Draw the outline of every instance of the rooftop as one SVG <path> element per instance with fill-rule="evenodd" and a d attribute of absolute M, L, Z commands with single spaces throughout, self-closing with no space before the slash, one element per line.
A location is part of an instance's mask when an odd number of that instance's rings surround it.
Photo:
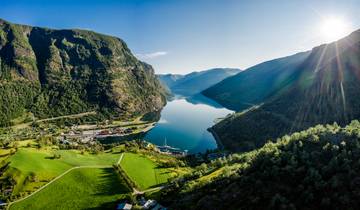
<path fill-rule="evenodd" d="M 132 209 L 132 205 L 127 203 L 120 203 L 119 205 L 118 203 L 117 210 L 131 210 Z"/>

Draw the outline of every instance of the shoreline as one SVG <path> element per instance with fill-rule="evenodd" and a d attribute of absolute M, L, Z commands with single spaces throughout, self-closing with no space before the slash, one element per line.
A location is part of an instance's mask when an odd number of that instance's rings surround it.
<path fill-rule="evenodd" d="M 212 127 L 211 127 L 207 129 L 212 135 L 214 138 L 216 142 L 217 146 L 219 150 L 224 150 L 225 147 L 224 146 L 220 138 L 216 132 Z"/>

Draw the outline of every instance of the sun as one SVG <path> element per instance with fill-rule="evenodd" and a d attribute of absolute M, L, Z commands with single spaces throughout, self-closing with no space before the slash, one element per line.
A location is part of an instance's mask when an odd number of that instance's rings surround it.
<path fill-rule="evenodd" d="M 321 35 L 323 38 L 325 42 L 330 42 L 335 41 L 344 37 L 350 33 L 351 31 L 351 27 L 349 22 L 342 18 L 338 17 L 327 17 L 329 18 L 324 18 L 322 24 L 321 22 L 320 29 Z"/>

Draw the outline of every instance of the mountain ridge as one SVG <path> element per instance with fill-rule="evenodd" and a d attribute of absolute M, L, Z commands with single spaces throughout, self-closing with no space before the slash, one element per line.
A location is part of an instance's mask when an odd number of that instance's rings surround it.
<path fill-rule="evenodd" d="M 15 24 L 2 20 L 0 24 L 0 74 L 1 92 L 4 103 L 0 107 L 1 125 L 11 124 L 11 120 L 21 116 L 27 112 L 33 113 L 36 117 L 41 118 L 66 114 L 74 114 L 91 110 L 96 110 L 108 117 L 115 117 L 134 115 L 161 109 L 165 103 L 164 91 L 156 77 L 153 68 L 149 65 L 136 59 L 127 46 L 125 42 L 116 37 L 105 35 L 90 31 L 77 29 L 63 29 L 59 30 Z"/>
<path fill-rule="evenodd" d="M 239 69 L 231 68 L 215 68 L 207 70 L 192 72 L 184 75 L 174 74 L 170 74 L 158 75 L 159 78 L 166 87 L 174 94 L 176 94 L 188 96 L 195 95 L 201 92 L 205 89 L 215 84 L 228 77 L 238 73 L 242 70 Z"/>
<path fill-rule="evenodd" d="M 319 124 L 323 124 L 337 122 L 341 125 L 348 123 L 353 119 L 360 119 L 360 100 L 358 99 L 360 96 L 360 56 L 360 32 L 359 30 L 352 33 L 348 36 L 336 42 L 315 47 L 304 61 L 295 67 L 292 74 L 293 80 L 289 85 L 283 87 L 256 107 L 245 112 L 235 114 L 216 124 L 213 128 L 223 141 L 225 147 L 238 151 L 247 151 L 262 146 L 267 140 L 276 138 L 291 132 L 298 131 Z"/>
<path fill-rule="evenodd" d="M 226 107 L 233 110 L 240 111 L 261 102 L 270 96 L 285 84 L 290 77 L 294 70 L 292 67 L 298 65 L 309 55 L 310 51 L 307 51 L 288 56 L 270 60 L 261 63 L 247 69 L 236 75 L 227 78 L 203 91 L 202 94 L 216 101 Z"/>

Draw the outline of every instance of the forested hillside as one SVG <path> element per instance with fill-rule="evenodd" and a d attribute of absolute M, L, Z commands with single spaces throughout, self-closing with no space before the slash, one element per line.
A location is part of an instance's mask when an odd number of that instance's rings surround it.
<path fill-rule="evenodd" d="M 292 84 L 294 81 L 297 67 L 309 56 L 310 52 L 303 52 L 290 56 L 276 59 L 259 64 L 249 68 L 236 75 L 227 78 L 203 91 L 202 93 L 206 96 L 216 101 L 225 107 L 233 110 L 240 111 L 254 105 L 262 102 L 266 99 L 277 93 L 281 89 Z"/>
<path fill-rule="evenodd" d="M 360 188 L 360 180 L 359 176 L 360 170 L 360 121 L 354 121 L 346 127 L 341 127 L 336 124 L 323 126 L 318 125 L 307 130 L 284 136 L 278 139 L 277 143 L 268 143 L 261 148 L 247 153 L 230 155 L 226 158 L 217 159 L 209 164 L 198 166 L 192 174 L 173 181 L 174 186 L 162 195 L 166 202 L 175 209 L 289 209 L 357 209 L 360 204 L 359 198 Z"/>
<path fill-rule="evenodd" d="M 226 147 L 233 150 L 242 151 L 250 150 L 262 146 L 269 138 L 275 138 L 288 133 L 308 128 L 317 124 L 323 124 L 337 122 L 342 125 L 350 122 L 351 119 L 360 119 L 360 31 L 356 31 L 347 37 L 336 42 L 320 46 L 313 49 L 310 54 L 293 72 L 295 72 L 292 77 L 293 82 L 279 90 L 269 98 L 262 103 L 246 111 L 232 115 L 214 126 L 213 129 L 220 137 Z"/>
<path fill-rule="evenodd" d="M 136 59 L 123 41 L 118 38 L 83 30 L 57 30 L 13 24 L 0 19 L 0 97 L 2 101 L 0 105 L 0 126 L 11 125 L 14 118 L 20 118 L 30 112 L 37 118 L 42 118 L 72 114 L 95 110 L 108 117 L 133 115 L 161 109 L 165 102 L 162 88 L 155 75 L 151 66 Z"/>

